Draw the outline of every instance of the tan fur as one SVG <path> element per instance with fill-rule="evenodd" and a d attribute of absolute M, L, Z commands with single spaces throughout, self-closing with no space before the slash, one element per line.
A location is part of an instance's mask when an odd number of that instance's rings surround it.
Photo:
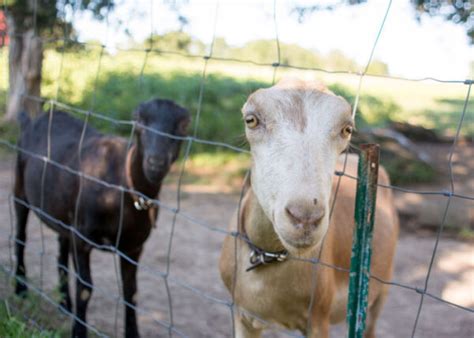
<path fill-rule="evenodd" d="M 248 272 L 250 250 L 246 242 L 238 238 L 228 236 L 224 241 L 220 262 L 221 277 L 234 298 L 238 309 L 235 313 L 237 337 L 259 337 L 261 332 L 270 323 L 275 323 L 291 330 L 298 330 L 311 337 L 329 338 L 329 325 L 343 321 L 346 315 L 348 280 L 348 273 L 319 264 L 314 276 L 315 266 L 308 262 L 292 259 L 279 263 L 273 263 Z M 322 262 L 348 269 L 350 264 L 355 201 L 356 181 L 347 177 L 342 177 L 333 213 L 325 239 L 321 257 Z M 371 274 L 385 280 L 391 280 L 392 264 L 398 233 L 398 220 L 391 191 L 380 187 L 377 194 Z M 243 199 L 240 214 L 233 217 L 230 227 L 231 231 L 244 229 L 251 241 L 260 248 L 269 251 L 278 251 L 285 248 L 267 215 L 250 186 Z M 386 298 L 387 286 L 372 279 L 370 283 L 369 298 L 369 313 L 367 323 L 366 338 L 373 338 L 375 322 Z M 298 255 L 302 258 L 317 258 L 322 243 L 302 252 L 292 252 L 293 256 Z M 357 176 L 357 155 L 348 155 L 346 172 L 353 176 Z M 379 173 L 379 183 L 386 185 L 390 183 L 386 171 L 381 167 Z M 312 309 L 308 313 L 311 297 L 314 291 L 314 300 Z M 340 157 L 336 170 L 342 170 L 342 161 Z M 338 177 L 334 177 L 332 198 L 334 198 L 334 190 Z"/>
<path fill-rule="evenodd" d="M 244 241 L 228 236 L 224 242 L 220 262 L 221 276 L 227 288 L 235 293 L 235 303 L 247 311 L 267 321 L 277 323 L 289 329 L 295 329 L 307 334 L 308 316 L 308 308 L 311 295 L 311 284 L 313 267 L 310 263 L 293 260 L 261 267 L 251 272 L 246 272 L 250 250 Z M 338 271 L 332 268 L 318 265 L 317 278 L 312 314 L 312 337 L 328 337 L 329 323 L 336 323 L 345 320 L 348 280 L 348 273 Z M 356 181 L 347 177 L 342 177 L 334 211 L 324 244 L 321 258 L 322 262 L 349 269 L 351 252 Z M 392 194 L 389 189 L 379 188 L 377 194 L 377 205 L 373 243 L 371 274 L 385 280 L 391 279 L 393 257 L 398 233 L 398 219 L 394 207 Z M 243 199 L 240 219 L 253 243 L 268 251 L 276 251 L 284 248 L 272 228 L 271 224 L 262 211 L 250 188 Z M 373 280 L 370 284 L 369 299 L 369 318 L 367 328 L 372 328 L 381 306 L 386 296 L 387 286 Z M 346 172 L 353 176 L 357 176 L 357 156 L 349 155 Z M 379 184 L 389 184 L 389 179 L 384 169 L 380 167 Z M 303 257 L 317 257 L 319 246 Z M 237 217 L 233 217 L 231 231 L 237 230 Z M 237 263 L 236 285 L 233 284 L 235 263 Z M 237 242 L 237 257 L 234 256 L 234 242 Z M 244 316 L 244 322 L 259 322 L 248 318 Z M 333 183 L 334 188 L 338 180 L 335 176 Z M 343 301 L 336 299 L 337 293 Z M 343 168 L 339 163 L 338 170 Z"/>

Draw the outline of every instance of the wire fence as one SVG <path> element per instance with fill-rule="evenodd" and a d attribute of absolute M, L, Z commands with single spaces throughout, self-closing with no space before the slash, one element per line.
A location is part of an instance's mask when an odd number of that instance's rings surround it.
<path fill-rule="evenodd" d="M 222 311 L 228 311 L 233 326 L 229 330 L 229 335 L 233 335 L 235 305 L 232 297 L 222 298 L 195 286 L 171 273 L 173 240 L 178 217 L 198 227 L 205 232 L 212 232 L 231 236 L 238 240 L 248 240 L 242 234 L 212 225 L 199 215 L 192 214 L 182 209 L 183 192 L 182 192 L 183 180 L 193 144 L 201 144 L 226 149 L 236 153 L 248 153 L 248 150 L 226 143 L 198 138 L 198 130 L 202 117 L 209 61 L 214 61 L 245 63 L 273 69 L 272 84 L 277 79 L 279 69 L 307 70 L 335 74 L 350 74 L 358 78 L 357 92 L 352 107 L 355 116 L 364 79 L 367 76 L 408 81 L 432 81 L 449 84 L 466 84 L 466 94 L 464 103 L 448 158 L 450 187 L 446 190 L 440 191 L 413 190 L 391 185 L 378 185 L 382 189 L 390 189 L 410 194 L 439 196 L 446 199 L 443 216 L 437 231 L 427 273 L 422 287 L 402 283 L 395 280 L 385 280 L 370 274 L 369 278 L 383 284 L 405 289 L 419 296 L 419 304 L 412 328 L 411 337 L 416 336 L 426 297 L 451 306 L 462 311 L 474 313 L 474 309 L 446 300 L 442 296 L 429 292 L 430 280 L 441 236 L 446 225 L 447 214 L 453 199 L 459 199 L 473 201 L 474 197 L 461 194 L 455 191 L 453 167 L 453 155 L 459 140 L 462 126 L 465 121 L 473 80 L 447 80 L 430 77 L 422 78 L 405 78 L 393 76 L 369 74 L 368 70 L 393 2 L 389 0 L 376 35 L 373 39 L 371 52 L 363 71 L 355 73 L 343 70 L 334 71 L 318 68 L 304 67 L 282 63 L 278 27 L 277 0 L 273 5 L 273 18 L 277 59 L 272 63 L 262 63 L 249 60 L 222 57 L 213 55 L 219 11 L 218 1 L 215 9 L 211 44 L 208 54 L 202 55 L 163 50 L 154 47 L 153 38 L 154 26 L 153 17 L 150 21 L 150 48 L 139 49 L 135 48 L 118 49 L 127 52 L 140 52 L 144 55 L 139 82 L 141 82 L 148 60 L 152 53 L 159 55 L 176 55 L 191 59 L 200 59 L 204 61 L 197 100 L 197 109 L 194 114 L 192 131 L 189 136 L 181 137 L 156 130 L 136 121 L 115 119 L 95 109 L 98 81 L 107 44 L 81 43 L 86 46 L 90 45 L 99 47 L 101 51 L 96 65 L 96 74 L 92 101 L 88 111 L 59 101 L 65 49 L 63 47 L 56 82 L 56 89 L 54 97 L 46 98 L 31 96 L 24 94 L 24 98 L 36 101 L 49 106 L 48 150 L 46 155 L 33 153 L 4 139 L 0 139 L 1 147 L 12 150 L 43 162 L 43 169 L 41 179 L 41 196 L 44 196 L 46 170 L 53 167 L 79 177 L 80 184 L 74 212 L 74 224 L 67 224 L 43 211 L 43 199 L 38 207 L 10 194 L 10 231 L 0 231 L 0 237 L 8 240 L 9 264 L 0 264 L 0 269 L 12 279 L 19 279 L 15 276 L 13 248 L 15 243 L 26 245 L 15 237 L 14 215 L 12 211 L 14 203 L 23 205 L 50 222 L 70 232 L 73 243 L 73 259 L 78 260 L 75 241 L 79 239 L 94 248 L 114 253 L 114 268 L 117 285 L 117 290 L 121 290 L 119 269 L 117 259 L 121 258 L 133 265 L 148 276 L 164 283 L 166 292 L 168 318 L 157 319 L 144 307 L 127 302 L 121 294 L 89 284 L 93 290 L 115 303 L 114 336 L 118 335 L 118 305 L 124 305 L 153 318 L 152 324 L 165 329 L 169 336 L 193 337 L 193 333 L 177 328 L 173 298 L 177 296 L 171 292 L 171 286 L 187 290 L 202 299 L 222 307 Z M 120 234 L 115 243 L 107 244 L 96 243 L 76 229 L 81 193 L 84 182 L 91 182 L 107 188 L 119 191 L 121 195 L 121 216 L 123 212 L 124 197 L 126 193 L 149 199 L 149 197 L 132 187 L 109 183 L 96 177 L 74 169 L 51 158 L 51 121 L 56 109 L 82 115 L 84 122 L 77 155 L 80 161 L 82 155 L 84 135 L 91 118 L 96 118 L 113 125 L 129 127 L 128 148 L 133 144 L 134 131 L 139 127 L 162 136 L 182 141 L 185 145 L 183 159 L 180 165 L 177 182 L 176 205 L 169 205 L 158 199 L 149 200 L 154 205 L 160 207 L 161 213 L 168 213 L 172 219 L 166 247 L 166 260 L 164 269 L 158 269 L 132 259 L 118 248 Z M 48 255 L 45 249 L 45 236 L 41 225 L 40 237 L 41 249 L 38 253 L 40 260 L 40 274 L 38 284 L 21 279 L 34 292 L 47 302 L 59 308 L 60 304 L 44 287 L 44 264 Z M 311 259 L 290 256 L 289 259 L 302 261 L 311 265 L 314 272 L 312 276 L 315 285 L 318 267 L 322 266 L 347 272 L 348 269 L 330 264 L 321 260 L 322 245 L 319 256 Z M 346 162 L 343 170 L 336 172 L 338 183 L 335 195 L 337 197 L 339 186 L 343 176 L 356 180 L 357 178 L 345 172 Z M 98 336 L 107 336 L 101 328 L 83 322 L 81 323 Z M 65 266 L 60 267 L 79 280 L 84 284 L 88 284 L 79 274 Z M 64 38 L 44 39 L 45 44 L 58 41 L 67 42 L 72 41 L 65 33 Z M 272 324 L 252 313 L 245 314 L 273 328 Z M 297 333 L 274 328 L 283 335 L 299 337 Z M 25 318 L 32 325 L 40 329 L 44 328 L 33 318 Z M 74 313 L 63 310 L 72 319 L 81 321 Z M 153 1 L 150 1 L 150 13 L 153 13 Z M 243 193 L 236 207 L 240 209 Z M 314 292 L 313 291 L 309 308 L 313 305 Z M 351 146 L 352 151 L 358 152 L 357 146 Z M 69 23 L 74 24 L 74 13 Z M 120 217 L 120 229 L 124 218 Z M 35 1 L 35 14 L 37 11 L 37 1 Z M 109 25 L 107 13 L 105 21 Z M 312 325 L 308 319 L 308 329 Z M 332 214 L 336 197 L 331 209 Z M 9 12 L 5 4 L 4 11 Z M 107 7 L 110 12 L 110 2 Z"/>

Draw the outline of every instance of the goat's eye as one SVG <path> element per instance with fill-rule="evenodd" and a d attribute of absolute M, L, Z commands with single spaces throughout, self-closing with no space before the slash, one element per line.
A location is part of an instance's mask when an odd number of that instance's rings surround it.
<path fill-rule="evenodd" d="M 248 114 L 250 115 L 245 116 L 245 122 L 247 126 L 247 127 L 252 129 L 258 126 L 259 125 L 259 121 L 258 118 L 254 115 L 252 114 Z"/>
<path fill-rule="evenodd" d="M 350 125 L 348 125 L 344 127 L 341 131 L 341 133 L 342 137 L 347 138 L 351 135 L 353 131 L 353 127 Z"/>

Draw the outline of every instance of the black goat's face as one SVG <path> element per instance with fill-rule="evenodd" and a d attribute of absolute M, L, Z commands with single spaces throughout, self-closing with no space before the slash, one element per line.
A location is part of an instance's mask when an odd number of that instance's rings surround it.
<path fill-rule="evenodd" d="M 141 104 L 134 113 L 134 117 L 138 124 L 136 128 L 138 150 L 142 155 L 143 161 L 142 165 L 146 178 L 151 183 L 155 183 L 164 178 L 173 162 L 177 159 L 182 141 L 178 138 L 186 136 L 190 119 L 188 111 L 169 100 L 155 99 Z"/>

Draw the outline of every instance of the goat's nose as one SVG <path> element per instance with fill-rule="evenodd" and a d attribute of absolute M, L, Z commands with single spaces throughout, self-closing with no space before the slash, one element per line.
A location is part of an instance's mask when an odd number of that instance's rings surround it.
<path fill-rule="evenodd" d="M 149 156 L 148 159 L 148 164 L 150 165 L 151 169 L 155 169 L 157 170 L 165 167 L 166 163 L 166 160 L 157 156 Z"/>
<path fill-rule="evenodd" d="M 319 225 L 325 214 L 325 210 L 323 206 L 319 205 L 318 204 L 316 199 L 310 203 L 303 201 L 296 201 L 288 203 L 285 209 L 286 214 L 292 223 L 296 228 L 315 228 Z"/>

